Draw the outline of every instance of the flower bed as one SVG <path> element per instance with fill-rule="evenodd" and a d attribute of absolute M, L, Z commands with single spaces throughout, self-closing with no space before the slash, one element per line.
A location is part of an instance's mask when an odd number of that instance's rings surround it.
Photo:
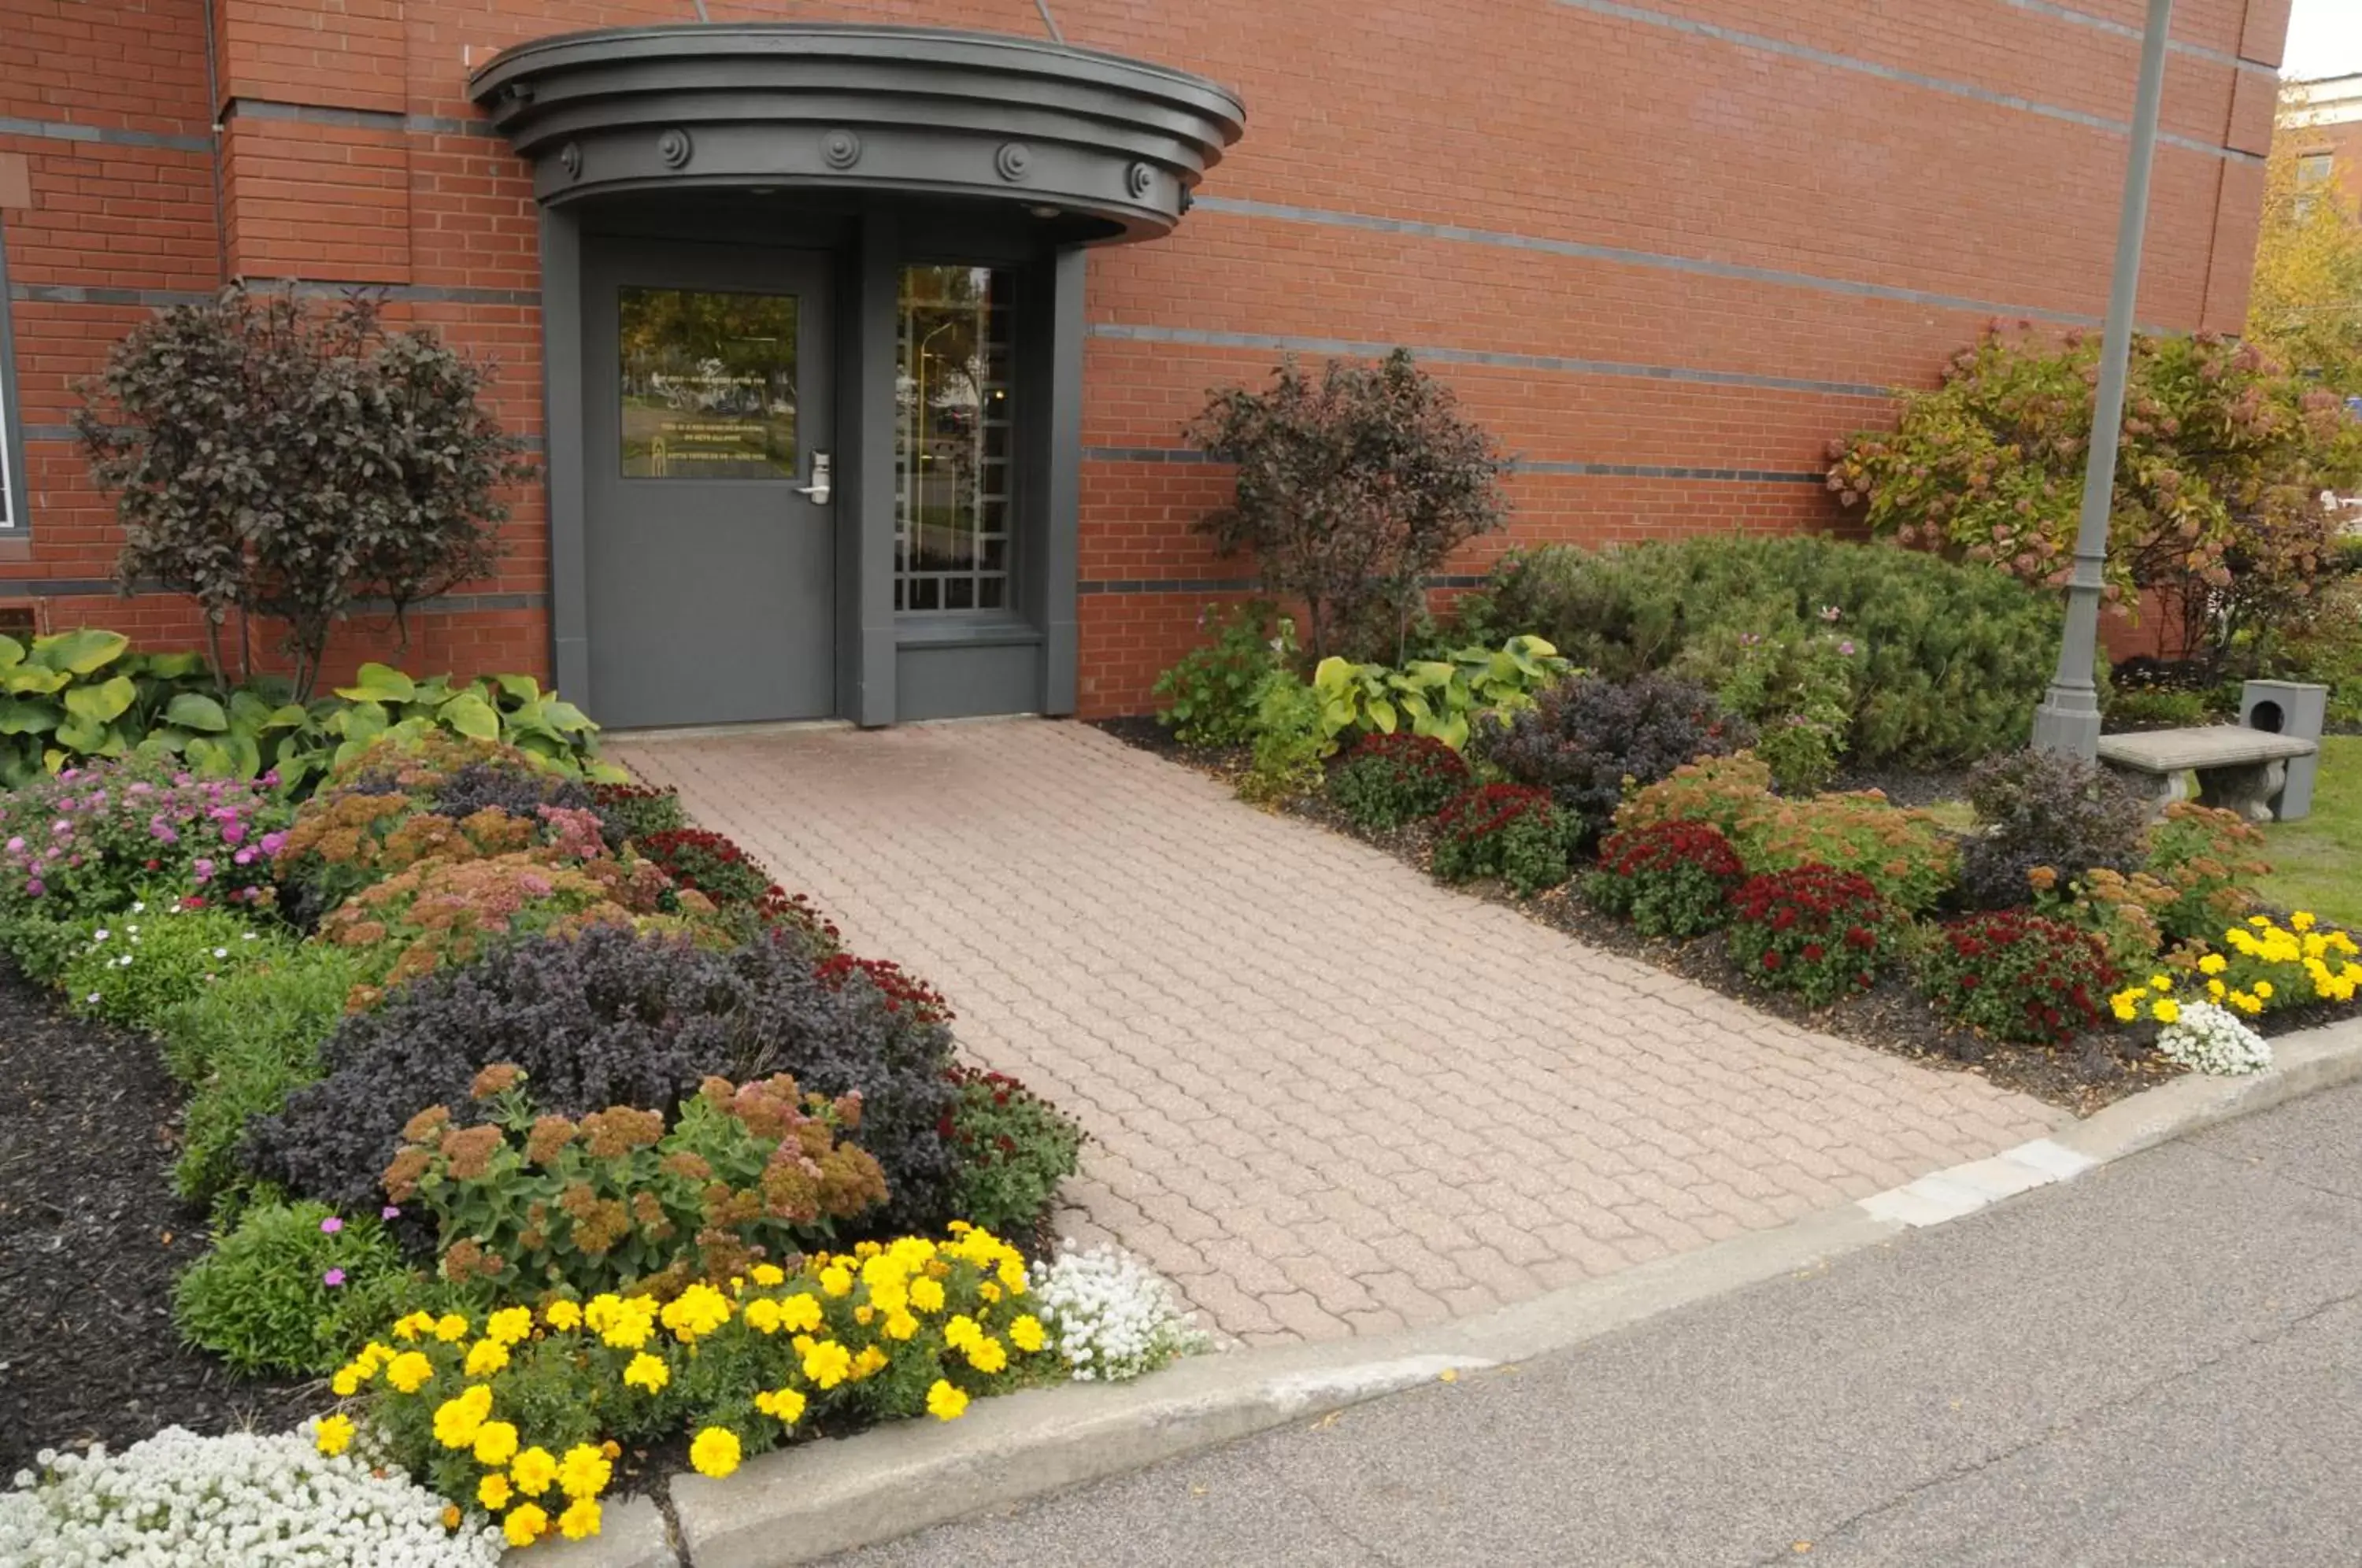
<path fill-rule="evenodd" d="M 724 839 L 690 828 L 668 794 L 566 778 L 502 746 L 439 738 L 349 756 L 294 815 L 247 786 L 209 787 L 147 762 L 80 770 L 8 799 L 15 820 L 64 824 L 0 869 L 0 946 L 70 990 L 89 1022 L 53 1014 L 15 981 L 4 1000 L 41 1021 L 19 1033 L 77 1075 L 55 1092 L 142 1081 L 149 1089 L 94 1146 L 46 1121 L 28 1192 L 0 1182 L 10 1212 L 41 1212 L 41 1189 L 115 1193 L 108 1217 L 135 1230 L 0 1270 L 0 1306 L 44 1327 L 20 1346 L 0 1339 L 0 1398 L 17 1394 L 24 1443 L 86 1435 L 133 1442 L 164 1421 L 219 1430 L 259 1406 L 276 1426 L 317 1403 L 273 1376 L 330 1374 L 348 1403 L 319 1423 L 310 1485 L 333 1494 L 346 1451 L 395 1462 L 446 1494 L 431 1518 L 459 1562 L 491 1518 L 509 1542 L 596 1532 L 600 1495 L 661 1477 L 636 1468 L 677 1417 L 690 1462 L 711 1474 L 801 1432 L 915 1416 L 955 1419 L 969 1398 L 1077 1369 L 1043 1319 L 1013 1309 L 1030 1286 L 1023 1259 L 961 1209 L 1030 1240 L 1082 1142 L 1072 1121 L 1012 1080 L 955 1066 L 945 999 L 891 963 L 840 953 L 833 927 Z M 531 1439 L 513 1452 L 469 1441 L 473 1474 L 409 1439 L 401 1410 L 349 1357 L 397 1362 L 395 1322 L 481 1324 L 438 1374 L 515 1395 Z M 570 1301 L 579 1313 L 647 1315 L 682 1354 L 658 1377 L 638 1348 L 593 1390 L 564 1324 Z M 160 1161 L 112 1179 L 175 1118 L 164 1066 L 193 1088 L 175 1183 L 215 1206 L 215 1228 L 171 1201 Z M 134 1317 L 76 1313 L 90 1271 L 65 1260 L 137 1259 Z M 7 1518 L 49 1532 L 88 1474 L 72 1463 L 50 1469 Z M 1160 1361 L 1189 1343 L 1161 1305 L 1115 1362 Z M 265 1463 L 178 1437 L 152 1452 L 182 1470 Z M 538 1482 L 533 1448 L 561 1467 L 586 1444 L 603 1467 L 597 1487 Z M 806 1311 L 820 1302 L 825 1335 L 772 1331 Z M 880 1258 L 911 1264 L 904 1315 Z"/>

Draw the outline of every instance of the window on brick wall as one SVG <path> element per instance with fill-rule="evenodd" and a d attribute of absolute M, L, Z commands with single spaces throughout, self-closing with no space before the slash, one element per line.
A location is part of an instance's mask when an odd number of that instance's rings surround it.
<path fill-rule="evenodd" d="M 2334 174 L 2334 157 L 2333 153 L 2321 152 L 2300 155 L 2296 163 L 2295 182 L 2296 191 L 2294 202 L 2296 216 L 2301 221 L 2309 216 L 2319 191 L 2329 183 Z"/>

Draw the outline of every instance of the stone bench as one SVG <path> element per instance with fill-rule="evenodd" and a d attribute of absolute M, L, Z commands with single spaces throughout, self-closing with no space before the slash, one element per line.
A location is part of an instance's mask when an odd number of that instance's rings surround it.
<path fill-rule="evenodd" d="M 2187 797 L 2186 774 L 2197 772 L 2201 803 L 2233 810 L 2256 822 L 2273 821 L 2272 802 L 2283 787 L 2290 760 L 2316 754 L 2317 742 L 2257 729 L 2224 724 L 2102 736 L 2097 757 L 2148 801 L 2152 815 L 2160 814 L 2167 804 Z"/>

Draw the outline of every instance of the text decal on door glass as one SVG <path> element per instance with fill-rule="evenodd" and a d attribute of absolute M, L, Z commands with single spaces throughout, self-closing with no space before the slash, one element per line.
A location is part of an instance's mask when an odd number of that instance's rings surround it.
<path fill-rule="evenodd" d="M 797 471 L 796 409 L 797 299 L 791 295 L 625 286 L 619 297 L 622 476 L 628 478 L 721 479 L 792 479 Z"/>

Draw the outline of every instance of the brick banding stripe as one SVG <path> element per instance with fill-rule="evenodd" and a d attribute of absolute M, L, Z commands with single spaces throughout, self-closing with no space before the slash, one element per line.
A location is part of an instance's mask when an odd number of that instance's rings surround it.
<path fill-rule="evenodd" d="M 0 579 L 0 602 L 44 598 L 120 597 L 131 599 L 180 597 L 179 591 L 153 580 L 135 581 L 127 595 L 112 578 Z M 545 609 L 549 603 L 547 592 L 469 592 L 445 595 L 414 603 L 412 613 L 451 613 L 480 611 Z M 355 608 L 372 613 L 392 613 L 390 601 L 358 601 Z"/>
<path fill-rule="evenodd" d="M 0 136 L 14 136 L 67 142 L 135 147 L 210 154 L 215 149 L 211 135 L 178 134 L 37 120 L 0 116 Z"/>
<path fill-rule="evenodd" d="M 1627 377 L 1708 385 L 1734 386 L 1887 402 L 1893 392 L 1889 387 L 1670 366 L 1456 348 L 1372 343 L 1309 337 L 1241 333 L 1119 323 L 1097 323 L 1087 330 L 1093 338 L 1201 347 L 1381 359 L 1399 347 L 1407 347 L 1415 358 L 1433 362 L 1473 365 L 1564 374 Z"/>
<path fill-rule="evenodd" d="M 1882 79 L 2128 138 L 2128 122 L 1842 54 L 1760 34 L 1608 0 L 1555 0 L 1569 8 L 1700 37 L 1739 48 Z M 2230 162 L 2261 165 L 2263 157 L 2173 133 L 2159 131 L 2158 142 Z"/>
<path fill-rule="evenodd" d="M 2001 4 L 2021 11 L 2103 31 L 2138 43 L 2143 35 L 2141 28 L 2114 19 L 2074 9 L 2045 0 L 2000 0 Z M 2166 46 L 2169 51 L 2257 75 L 2277 78 L 2279 72 L 2272 66 L 2201 45 L 2169 38 Z"/>
<path fill-rule="evenodd" d="M 239 117 L 389 130 L 425 135 L 468 135 L 497 139 L 498 133 L 483 119 L 409 114 L 394 111 L 322 106 L 257 98 L 234 98 L 225 109 L 224 120 Z"/>
<path fill-rule="evenodd" d="M 1821 471 L 1786 470 L 1606 463 L 1593 461 L 1515 458 L 1511 463 L 1512 472 L 1683 480 L 1720 482 L 1822 484 L 1827 477 Z M 1087 461 L 1201 465 L 1213 461 L 1205 453 L 1188 448 L 1120 447 L 1086 447 L 1081 453 Z"/>

